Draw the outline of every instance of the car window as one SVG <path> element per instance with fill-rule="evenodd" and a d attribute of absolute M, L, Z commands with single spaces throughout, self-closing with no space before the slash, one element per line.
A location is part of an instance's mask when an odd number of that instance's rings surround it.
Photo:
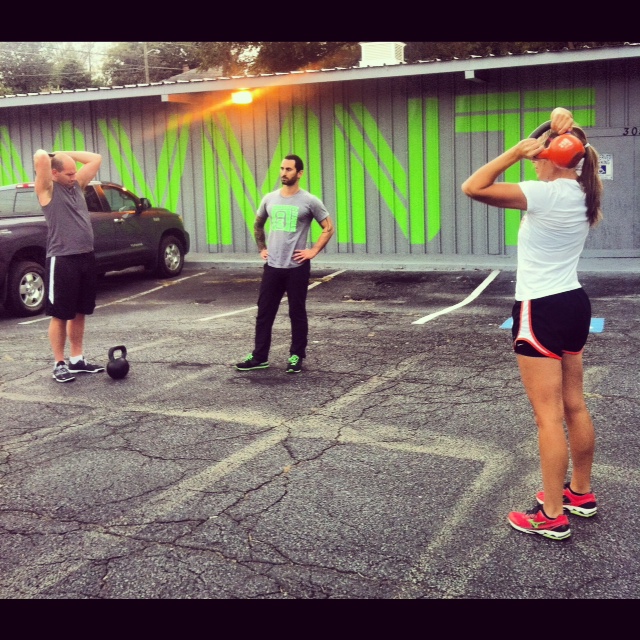
<path fill-rule="evenodd" d="M 0 216 L 5 217 L 11 217 L 33 215 L 42 215 L 42 211 L 34 190 L 27 190 L 7 189 L 0 192 Z"/>
<path fill-rule="evenodd" d="M 11 189 L 9 190 L 0 191 L 0 214 L 13 213 L 14 202 L 15 198 L 15 190 Z"/>
<path fill-rule="evenodd" d="M 35 191 L 20 191 L 16 191 L 15 210 L 16 213 L 41 213 L 42 211 L 36 195 Z"/>
<path fill-rule="evenodd" d="M 98 212 L 102 211 L 102 207 L 98 196 L 95 190 L 92 186 L 87 186 L 84 191 L 85 200 L 89 211 Z"/>
<path fill-rule="evenodd" d="M 117 211 L 121 212 L 130 211 L 135 211 L 136 207 L 135 199 L 128 194 L 116 188 L 103 185 L 103 191 L 105 196 L 112 211 Z"/>

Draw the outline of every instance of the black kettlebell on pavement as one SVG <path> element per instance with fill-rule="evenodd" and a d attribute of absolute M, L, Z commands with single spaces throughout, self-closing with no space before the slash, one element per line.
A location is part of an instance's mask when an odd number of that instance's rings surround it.
<path fill-rule="evenodd" d="M 110 349 L 108 353 L 109 361 L 106 368 L 108 375 L 113 379 L 122 379 L 128 374 L 130 366 L 126 358 L 127 351 L 124 345 L 115 346 Z M 113 355 L 117 352 L 121 352 L 119 356 Z"/>

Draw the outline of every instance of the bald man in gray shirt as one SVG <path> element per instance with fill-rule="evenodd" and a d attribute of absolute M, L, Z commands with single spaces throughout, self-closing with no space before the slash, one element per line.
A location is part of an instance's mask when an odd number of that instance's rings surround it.
<path fill-rule="evenodd" d="M 72 151 L 52 153 L 40 149 L 34 154 L 35 190 L 48 227 L 45 280 L 46 286 L 45 313 L 51 317 L 49 328 L 49 338 L 54 358 L 53 378 L 59 383 L 72 382 L 75 378 L 75 373 L 98 373 L 106 370 L 103 366 L 88 363 L 84 358 L 83 345 L 85 326 L 85 316 L 93 313 L 96 299 L 96 278 L 93 229 L 83 190 L 96 175 L 101 165 L 101 154 L 83 151 Z M 70 345 L 69 365 L 66 363 L 64 355 L 67 338 Z M 77 163 L 82 165 L 78 170 Z"/>

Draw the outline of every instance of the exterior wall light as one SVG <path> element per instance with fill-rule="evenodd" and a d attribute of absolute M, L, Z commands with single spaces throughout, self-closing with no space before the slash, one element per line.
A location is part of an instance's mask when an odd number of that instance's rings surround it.
<path fill-rule="evenodd" d="M 248 90 L 240 90 L 233 93 L 231 97 L 234 104 L 248 104 L 252 103 L 253 99 L 252 93 Z"/>

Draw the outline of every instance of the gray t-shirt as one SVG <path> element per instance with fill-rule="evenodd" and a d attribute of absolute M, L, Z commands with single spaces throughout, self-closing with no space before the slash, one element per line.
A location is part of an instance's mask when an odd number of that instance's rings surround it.
<path fill-rule="evenodd" d="M 46 257 L 75 255 L 94 251 L 94 234 L 91 219 L 81 187 L 76 183 L 70 188 L 53 181 L 53 193 L 51 201 L 45 206 L 41 206 L 48 226 L 47 249 Z"/>
<path fill-rule="evenodd" d="M 281 268 L 294 268 L 301 265 L 293 260 L 293 251 L 307 248 L 308 233 L 313 219 L 320 222 L 330 215 L 320 199 L 306 191 L 301 189 L 292 196 L 286 197 L 282 196 L 279 190 L 267 194 L 262 200 L 257 212 L 258 216 L 264 218 L 270 217 L 270 227 L 268 241 L 268 257 L 267 264 L 272 267 Z"/>

